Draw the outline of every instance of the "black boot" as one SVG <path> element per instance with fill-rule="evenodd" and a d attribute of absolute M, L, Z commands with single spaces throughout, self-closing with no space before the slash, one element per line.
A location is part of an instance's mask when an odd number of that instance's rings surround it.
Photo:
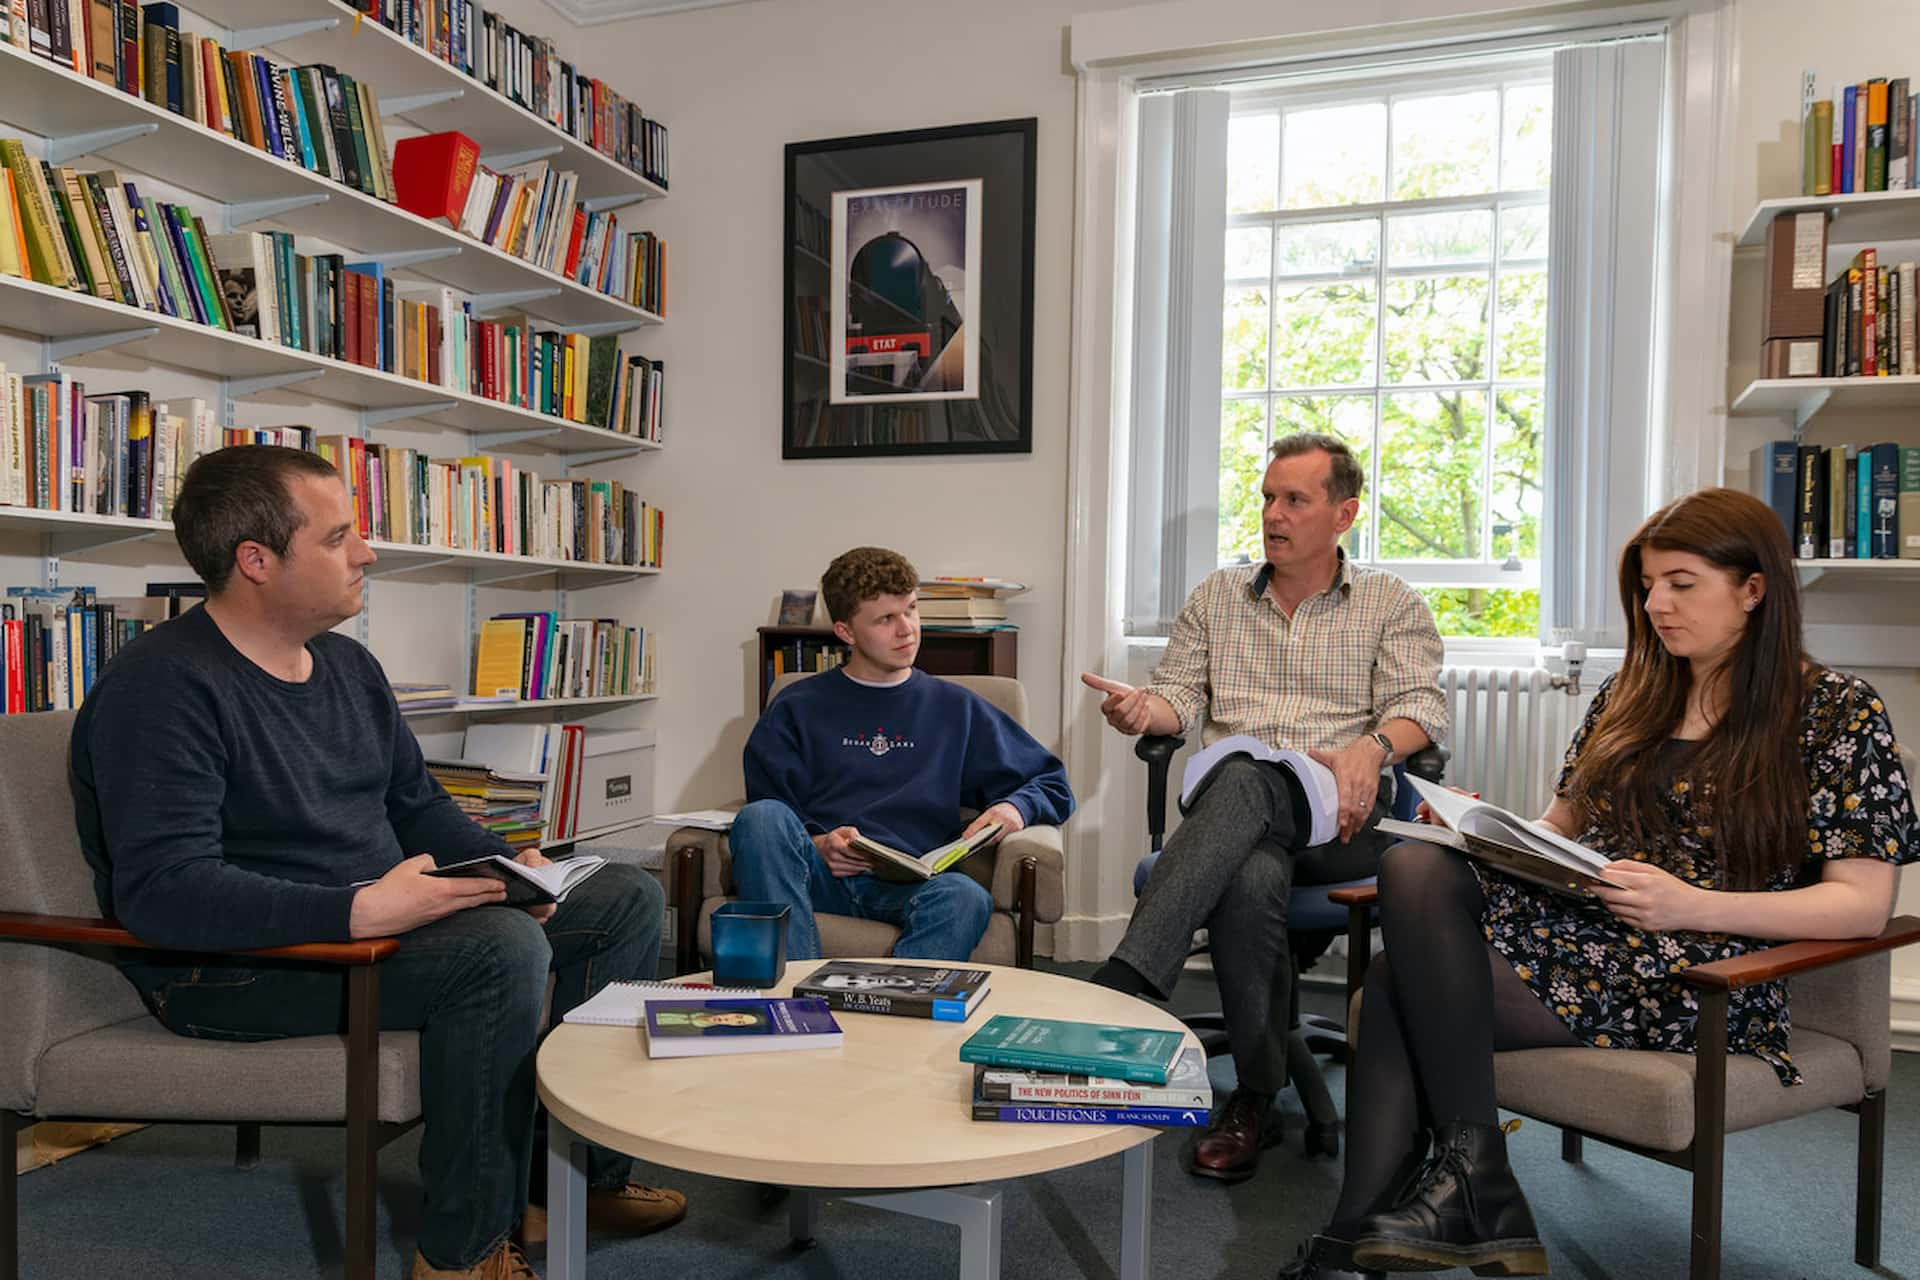
<path fill-rule="evenodd" d="M 1396 1206 L 1361 1220 L 1354 1232 L 1353 1257 L 1358 1264 L 1390 1272 L 1443 1270 L 1468 1266 L 1477 1277 L 1548 1275 L 1548 1260 L 1526 1202 L 1508 1164 L 1504 1132 L 1499 1126 L 1452 1123 L 1433 1131 L 1431 1155 Z"/>
<path fill-rule="evenodd" d="M 1324 1234 L 1316 1234 L 1298 1248 L 1294 1261 L 1281 1269 L 1276 1280 L 1384 1280 L 1383 1274 L 1376 1270 L 1360 1268 L 1351 1256 L 1351 1244 Z"/>

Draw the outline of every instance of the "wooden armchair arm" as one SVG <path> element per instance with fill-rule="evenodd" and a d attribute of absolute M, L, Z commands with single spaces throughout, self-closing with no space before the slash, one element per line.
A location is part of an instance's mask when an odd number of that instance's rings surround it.
<path fill-rule="evenodd" d="M 1741 956 L 1687 969 L 1681 977 L 1691 985 L 1732 990 L 1767 982 L 1920 941 L 1920 917 L 1902 916 L 1893 918 L 1878 936 L 1870 938 L 1789 942 L 1755 951 Z"/>
<path fill-rule="evenodd" d="M 1367 908 L 1373 906 L 1378 900 L 1378 885 L 1369 884 L 1360 887 L 1333 890 L 1328 893 L 1329 901 L 1346 906 L 1351 910 L 1357 908 Z"/>
<path fill-rule="evenodd" d="M 0 912 L 0 939 L 109 946 L 178 951 L 174 948 L 159 948 L 136 937 L 111 920 L 101 918 Z M 313 943 L 237 952 L 216 953 L 350 965 L 375 964 L 398 950 L 399 940 L 389 937 L 357 940 L 344 943 Z"/>

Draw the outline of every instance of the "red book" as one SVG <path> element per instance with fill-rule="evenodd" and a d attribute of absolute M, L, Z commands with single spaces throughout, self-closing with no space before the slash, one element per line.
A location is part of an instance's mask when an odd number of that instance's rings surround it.
<path fill-rule="evenodd" d="M 357 365 L 362 363 L 359 340 L 359 309 L 361 301 L 361 281 L 363 277 L 358 272 L 341 272 L 340 281 L 343 292 L 342 299 L 343 331 L 342 354 L 346 361 Z"/>
<path fill-rule="evenodd" d="M 26 711 L 24 623 L 17 619 L 9 619 L 0 624 L 0 648 L 4 649 L 3 657 L 6 676 L 4 695 L 4 711 L 8 714 L 18 714 Z"/>
<path fill-rule="evenodd" d="M 457 228 L 481 153 L 478 144 L 460 132 L 451 131 L 400 140 L 394 147 L 393 180 L 398 205 L 426 219 L 442 218 Z"/>
<path fill-rule="evenodd" d="M 573 213 L 569 244 L 561 274 L 570 279 L 574 278 L 579 260 L 586 221 L 586 216 L 583 210 L 576 207 Z"/>

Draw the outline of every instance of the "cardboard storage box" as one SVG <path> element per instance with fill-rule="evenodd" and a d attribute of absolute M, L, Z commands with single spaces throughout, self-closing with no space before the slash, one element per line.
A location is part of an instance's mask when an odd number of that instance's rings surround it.
<path fill-rule="evenodd" d="M 650 728 L 601 732 L 589 730 L 585 738 L 578 790 L 578 833 L 582 837 L 617 823 L 653 815 L 653 765 L 656 731 Z"/>

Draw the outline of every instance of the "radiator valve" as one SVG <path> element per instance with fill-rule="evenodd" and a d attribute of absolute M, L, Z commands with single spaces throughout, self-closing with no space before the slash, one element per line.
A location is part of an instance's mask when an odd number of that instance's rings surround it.
<path fill-rule="evenodd" d="M 1557 687 L 1564 687 L 1571 696 L 1579 696 L 1581 692 L 1580 677 L 1586 655 L 1586 645 L 1579 641 L 1567 641 L 1562 646 L 1562 658 L 1565 665 L 1565 677 L 1556 677 L 1554 682 Z"/>

